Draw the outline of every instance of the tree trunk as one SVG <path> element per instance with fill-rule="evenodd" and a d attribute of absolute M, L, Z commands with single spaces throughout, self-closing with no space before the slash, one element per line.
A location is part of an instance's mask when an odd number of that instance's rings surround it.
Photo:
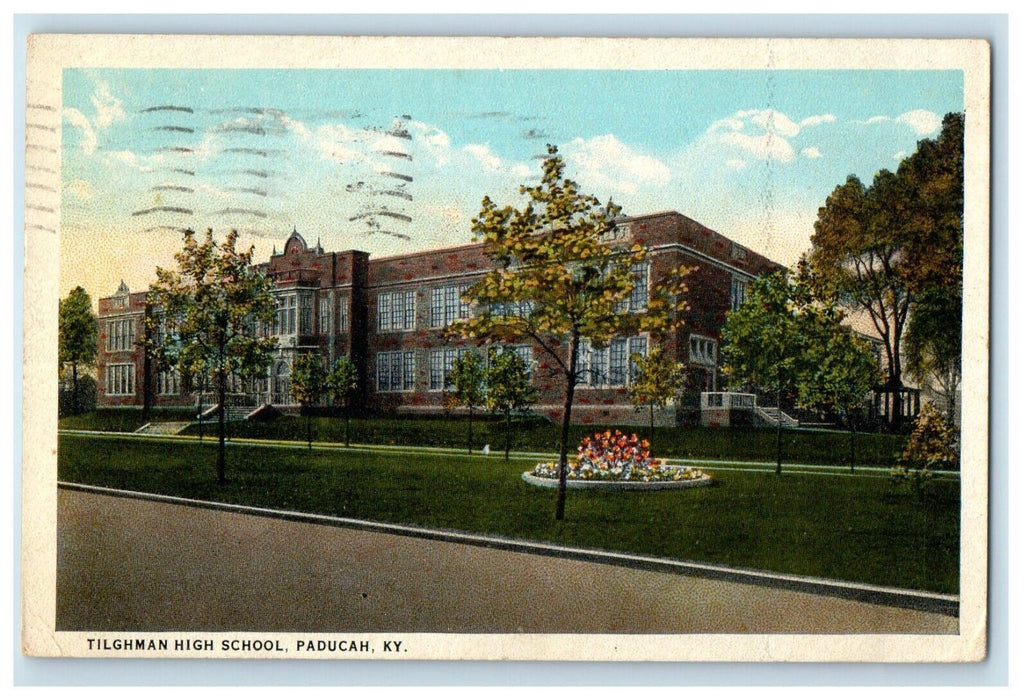
<path fill-rule="evenodd" d="M 505 461 L 509 461 L 509 456 L 511 444 L 511 432 L 512 428 L 511 423 L 510 408 L 505 410 L 505 421 L 506 425 L 505 430 Z"/>
<path fill-rule="evenodd" d="M 197 413 L 198 421 L 198 441 L 203 441 L 203 408 L 202 401 L 203 393 L 201 389 L 198 393 Z"/>
<path fill-rule="evenodd" d="M 226 390 L 226 379 L 223 375 L 219 380 L 218 394 L 219 398 L 218 417 L 218 454 L 217 459 L 218 481 L 219 485 L 224 485 L 226 482 L 225 465 L 226 457 L 225 452 L 226 430 L 225 412 Z"/>
<path fill-rule="evenodd" d="M 76 416 L 79 412 L 79 385 L 77 369 L 77 362 L 72 361 L 73 383 L 72 406 L 72 414 Z"/>
<path fill-rule="evenodd" d="M 782 410 L 781 406 L 782 400 L 782 391 L 780 388 L 777 392 L 777 399 L 776 403 L 777 411 L 776 455 L 776 475 L 780 475 L 782 470 Z"/>
<path fill-rule="evenodd" d="M 473 408 L 470 404 L 468 407 L 468 421 L 467 442 L 468 454 L 471 455 L 472 453 L 472 422 Z"/>
<path fill-rule="evenodd" d="M 348 447 L 350 446 L 350 409 L 349 404 L 345 409 L 345 446 Z"/>
<path fill-rule="evenodd" d="M 566 391 L 562 423 L 558 470 L 559 481 L 556 511 L 556 519 L 560 521 L 564 519 L 568 464 L 567 457 L 571 415 L 576 381 L 576 367 L 578 351 L 578 333 L 573 333 L 570 339 L 568 362 L 566 373 Z"/>
<path fill-rule="evenodd" d="M 851 473 L 855 473 L 856 452 L 855 448 L 856 426 L 852 416 L 848 415 L 848 421 L 850 429 L 850 469 Z"/>
<path fill-rule="evenodd" d="M 654 453 L 655 435 L 654 405 L 651 401 L 650 406 L 650 445 L 651 455 L 656 454 Z"/>
<path fill-rule="evenodd" d="M 312 417 L 310 407 L 308 407 L 307 412 L 307 436 L 309 451 L 313 449 L 312 438 Z"/>

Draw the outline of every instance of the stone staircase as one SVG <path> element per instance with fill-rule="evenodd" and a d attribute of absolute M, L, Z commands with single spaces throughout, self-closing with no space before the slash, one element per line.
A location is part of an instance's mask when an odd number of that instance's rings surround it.
<path fill-rule="evenodd" d="M 191 424 L 190 422 L 180 422 L 152 422 L 146 424 L 134 431 L 136 434 L 155 435 L 173 435 L 178 434 Z"/>
<path fill-rule="evenodd" d="M 227 406 L 225 410 L 225 421 L 241 421 L 246 420 L 253 414 L 264 408 L 263 406 Z M 205 423 L 208 422 L 216 421 L 218 417 L 218 404 L 204 410 L 201 415 Z"/>
<path fill-rule="evenodd" d="M 799 421 L 791 417 L 783 411 L 775 407 L 760 407 L 755 407 L 755 415 L 759 420 L 768 425 L 777 426 L 781 423 L 782 427 L 791 429 L 799 427 Z"/>

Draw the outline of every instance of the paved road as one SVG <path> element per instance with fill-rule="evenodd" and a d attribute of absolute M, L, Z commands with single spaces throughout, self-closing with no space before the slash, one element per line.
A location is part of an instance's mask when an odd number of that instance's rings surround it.
<path fill-rule="evenodd" d="M 949 616 L 773 588 L 387 534 L 60 489 L 58 496 L 57 626 L 58 630 L 195 631 L 534 632 L 654 633 L 721 632 L 851 632 L 957 633 L 957 619 Z"/>

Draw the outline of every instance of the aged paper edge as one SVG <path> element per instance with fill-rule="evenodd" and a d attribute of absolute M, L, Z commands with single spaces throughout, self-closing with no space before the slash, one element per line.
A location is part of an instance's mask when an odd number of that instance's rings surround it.
<path fill-rule="evenodd" d="M 527 635 L 363 634 L 374 644 L 402 636 L 409 650 L 404 659 L 584 660 L 605 661 L 814 661 L 943 662 L 976 661 L 984 658 L 986 633 L 989 337 L 989 251 L 990 52 L 988 42 L 977 40 L 802 39 L 532 39 L 474 38 L 83 35 L 32 35 L 29 40 L 26 104 L 49 106 L 45 119 L 61 132 L 61 75 L 64 68 L 532 68 L 652 70 L 657 69 L 947 69 L 964 72 L 966 122 L 965 185 L 965 264 L 962 419 L 961 606 L 958 635 Z M 57 391 L 56 383 L 58 275 L 61 177 L 52 176 L 54 206 L 25 212 L 24 331 L 23 385 L 34 389 L 23 396 L 22 551 L 22 649 L 27 655 L 161 657 L 159 652 L 88 652 L 85 639 L 96 633 L 55 632 Z M 55 153 L 26 153 L 26 164 L 44 164 L 60 173 L 60 149 Z M 319 635 L 261 634 L 287 644 Z M 228 653 L 178 652 L 176 658 L 230 656 Z M 283 658 L 275 653 L 232 654 L 233 658 Z M 193 638 L 218 640 L 231 634 L 194 633 Z M 170 638 L 165 634 L 132 634 L 133 638 Z"/>

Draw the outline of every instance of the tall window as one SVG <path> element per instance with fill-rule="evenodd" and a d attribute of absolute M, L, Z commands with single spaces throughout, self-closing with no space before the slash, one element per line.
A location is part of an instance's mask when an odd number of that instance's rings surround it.
<path fill-rule="evenodd" d="M 434 391 L 445 390 L 452 390 L 454 386 L 449 378 L 451 372 L 457 359 L 469 351 L 465 348 L 443 348 L 434 350 L 430 354 L 430 390 Z"/>
<path fill-rule="evenodd" d="M 277 323 L 276 331 L 278 335 L 294 335 L 297 331 L 297 296 L 293 294 L 278 297 L 277 302 L 278 306 Z"/>
<path fill-rule="evenodd" d="M 622 313 L 627 312 L 635 313 L 645 311 L 649 300 L 649 270 L 650 266 L 647 261 L 635 263 L 630 267 L 633 278 L 633 288 L 629 295 L 618 303 L 617 310 Z"/>
<path fill-rule="evenodd" d="M 577 363 L 577 384 L 594 387 L 613 387 L 624 386 L 635 381 L 638 374 L 638 368 L 632 360 L 632 355 L 637 353 L 644 357 L 647 352 L 647 336 L 635 336 L 628 338 L 614 338 L 606 348 L 593 348 L 589 342 L 585 341 L 580 345 Z"/>
<path fill-rule="evenodd" d="M 349 301 L 347 295 L 340 298 L 340 323 L 339 332 L 347 332 L 349 327 Z"/>
<path fill-rule="evenodd" d="M 739 309 L 745 301 L 747 285 L 745 280 L 739 277 L 733 276 L 731 281 L 730 296 L 730 308 L 734 311 Z"/>
<path fill-rule="evenodd" d="M 405 391 L 414 390 L 415 381 L 415 351 L 392 351 L 376 353 L 376 384 L 378 392 Z"/>
<path fill-rule="evenodd" d="M 701 336 L 690 335 L 690 361 L 695 364 L 699 364 L 709 366 L 713 366 L 717 364 L 717 344 L 715 340 Z"/>
<path fill-rule="evenodd" d="M 105 387 L 107 395 L 130 395 L 134 394 L 134 389 L 135 367 L 133 364 L 116 364 L 106 366 L 105 375 Z"/>
<path fill-rule="evenodd" d="M 301 335 L 311 335 L 313 332 L 313 296 L 309 293 L 299 295 L 298 299 L 299 303 L 299 331 Z"/>
<path fill-rule="evenodd" d="M 159 372 L 157 378 L 157 393 L 160 395 L 176 395 L 180 394 L 180 377 L 178 369 L 172 369 Z"/>
<path fill-rule="evenodd" d="M 331 333 L 330 297 L 326 296 L 321 296 L 318 300 L 319 318 L 318 323 L 320 335 L 327 335 Z"/>
<path fill-rule="evenodd" d="M 107 351 L 118 351 L 131 350 L 134 345 L 135 341 L 136 319 L 128 318 L 130 319 L 118 319 L 107 322 Z"/>
<path fill-rule="evenodd" d="M 396 331 L 413 330 L 415 325 L 415 291 L 403 291 L 387 292 L 379 294 L 378 312 L 378 330 L 383 331 Z"/>
<path fill-rule="evenodd" d="M 467 319 L 470 315 L 469 303 L 461 299 L 461 295 L 469 288 L 470 284 L 463 284 L 432 288 L 430 295 L 430 326 L 438 328 L 448 325 L 459 319 Z"/>

